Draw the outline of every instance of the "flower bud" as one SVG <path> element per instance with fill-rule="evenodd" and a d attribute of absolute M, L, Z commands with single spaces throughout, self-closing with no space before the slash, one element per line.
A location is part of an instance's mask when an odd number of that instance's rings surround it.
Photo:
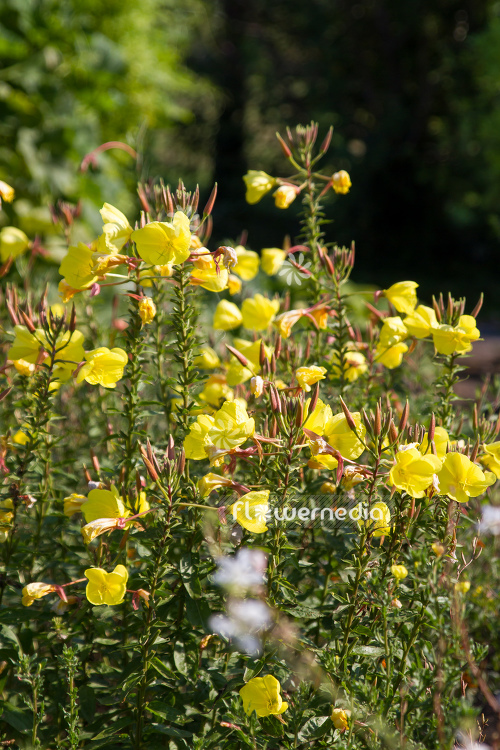
<path fill-rule="evenodd" d="M 348 193 L 352 183 L 349 174 L 345 170 L 341 170 L 335 173 L 332 178 L 332 186 L 335 192 L 339 194 L 344 194 Z"/>
<path fill-rule="evenodd" d="M 153 300 L 149 297 L 145 297 L 140 300 L 138 307 L 138 311 L 143 325 L 151 323 L 156 315 L 156 306 Z"/>

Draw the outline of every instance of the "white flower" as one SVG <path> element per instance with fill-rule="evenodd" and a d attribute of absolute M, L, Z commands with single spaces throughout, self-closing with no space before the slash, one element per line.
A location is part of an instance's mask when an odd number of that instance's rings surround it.
<path fill-rule="evenodd" d="M 490 533 L 496 535 L 500 534 L 500 507 L 496 507 L 489 505 L 487 505 L 482 507 L 482 517 L 478 526 L 479 532 Z"/>
<path fill-rule="evenodd" d="M 247 548 L 243 548 L 233 557 L 225 556 L 219 557 L 216 561 L 218 569 L 214 576 L 214 582 L 223 587 L 233 590 L 245 591 L 255 587 L 263 586 L 264 580 L 264 575 L 267 565 L 267 559 L 265 554 L 258 550 L 252 550 Z"/>
<path fill-rule="evenodd" d="M 212 616 L 209 620 L 209 626 L 214 632 L 227 639 L 232 639 L 240 650 L 252 656 L 258 656 L 262 650 L 259 632 L 270 626 L 272 619 L 271 609 L 263 602 L 258 600 L 250 600 L 230 599 L 227 606 L 228 617 L 221 614 Z"/>

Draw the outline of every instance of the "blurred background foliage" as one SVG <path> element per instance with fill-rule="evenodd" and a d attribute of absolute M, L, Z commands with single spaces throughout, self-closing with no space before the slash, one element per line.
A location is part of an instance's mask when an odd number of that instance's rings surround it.
<path fill-rule="evenodd" d="M 335 200 L 327 238 L 346 244 L 355 239 L 358 253 L 356 281 L 384 286 L 406 277 L 418 281 L 424 301 L 437 289 L 467 295 L 472 306 L 481 289 L 486 292 L 486 313 L 495 329 L 500 315 L 497 274 L 500 236 L 500 3 L 487 0 L 288 0 L 91 0 L 4 0 L 0 5 L 0 177 L 16 187 L 18 199 L 0 215 L 3 224 L 18 220 L 28 232 L 49 230 L 47 205 L 58 198 L 83 199 L 84 218 L 92 231 L 100 229 L 97 207 L 105 200 L 136 216 L 135 181 L 160 176 L 174 184 L 181 176 L 189 186 L 198 181 L 206 195 L 215 179 L 219 184 L 214 241 L 235 238 L 247 228 L 249 248 L 280 246 L 299 205 L 280 212 L 268 197 L 250 211 L 245 202 L 242 175 L 249 167 L 280 175 L 286 165 L 273 135 L 287 126 L 316 119 L 324 132 L 332 122 L 336 133 L 328 159 L 332 170 L 348 169 L 354 182 L 350 193 Z M 84 155 L 108 140 L 123 140 L 141 153 L 138 163 L 120 150 L 100 154 L 97 167 L 83 174 L 77 170 Z"/>

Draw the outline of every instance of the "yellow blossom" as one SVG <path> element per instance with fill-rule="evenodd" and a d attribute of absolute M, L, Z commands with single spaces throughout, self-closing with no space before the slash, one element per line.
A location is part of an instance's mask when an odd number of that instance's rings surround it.
<path fill-rule="evenodd" d="M 194 262 L 194 267 L 190 279 L 190 283 L 201 287 L 209 291 L 218 293 L 227 288 L 229 275 L 228 271 L 220 261 L 217 263 L 211 255 L 203 255 Z"/>
<path fill-rule="evenodd" d="M 232 479 L 228 477 L 224 477 L 210 472 L 197 481 L 197 487 L 202 498 L 208 497 L 213 490 L 223 486 L 232 486 Z"/>
<path fill-rule="evenodd" d="M 90 568 L 84 571 L 84 575 L 88 578 L 89 582 L 86 587 L 86 596 L 89 602 L 94 605 L 100 605 L 105 604 L 110 606 L 119 604 L 123 601 L 126 590 L 126 586 L 128 578 L 128 573 L 126 569 L 123 565 L 117 565 L 112 573 L 108 573 L 104 570 L 100 568 Z"/>
<path fill-rule="evenodd" d="M 434 434 L 434 441 L 437 456 L 441 459 L 445 457 L 450 440 L 448 433 L 442 426 L 436 426 Z M 426 433 L 419 447 L 420 452 L 426 455 L 430 453 L 428 445 L 428 433 Z"/>
<path fill-rule="evenodd" d="M 436 327 L 432 330 L 433 342 L 437 352 L 444 355 L 459 354 L 464 354 L 468 352 L 472 349 L 472 342 L 480 338 L 480 333 L 476 325 L 475 317 L 468 315 L 462 315 L 459 319 L 458 324 L 454 326 L 443 324 Z"/>
<path fill-rule="evenodd" d="M 272 276 L 277 274 L 281 268 L 286 257 L 286 252 L 279 248 L 264 248 L 261 252 L 261 268 L 267 275 Z"/>
<path fill-rule="evenodd" d="M 311 385 L 325 378 L 327 370 L 323 367 L 315 366 L 310 366 L 308 367 L 301 367 L 296 370 L 295 375 L 298 383 L 301 388 L 307 392 L 311 391 Z"/>
<path fill-rule="evenodd" d="M 339 708 L 333 708 L 330 718 L 335 728 L 344 731 L 348 728 L 348 718 L 349 714 L 346 710 Z"/>
<path fill-rule="evenodd" d="M 207 449 L 214 447 L 220 450 L 231 450 L 243 444 L 255 431 L 254 418 L 249 418 L 245 408 L 241 403 L 226 401 L 223 405 L 213 416 L 207 415 L 199 415 L 195 423 L 191 425 L 189 433 L 184 441 L 184 447 L 187 457 L 197 461 L 208 457 Z"/>
<path fill-rule="evenodd" d="M 111 254 L 118 253 L 129 240 L 133 230 L 124 214 L 116 208 L 108 203 L 104 203 L 103 208 L 99 210 L 104 223 L 103 232 L 106 246 Z"/>
<path fill-rule="evenodd" d="M 152 222 L 144 227 L 133 232 L 130 238 L 135 242 L 139 256 L 150 265 L 165 265 L 169 264 L 178 265 L 184 262 L 190 256 L 191 234 L 189 224 L 189 218 L 183 213 L 177 210 L 171 222 Z"/>
<path fill-rule="evenodd" d="M 379 537 L 388 535 L 391 531 L 390 523 L 391 521 L 391 515 L 390 510 L 385 502 L 379 501 L 370 506 L 369 517 L 367 520 L 361 518 L 357 522 L 360 527 L 367 526 L 373 537 Z"/>
<path fill-rule="evenodd" d="M 76 513 L 80 512 L 82 508 L 82 505 L 88 501 L 86 496 L 74 493 L 64 499 L 64 515 L 68 517 L 72 517 Z"/>
<path fill-rule="evenodd" d="M 398 581 L 403 579 L 408 576 L 408 570 L 404 565 L 400 564 L 393 564 L 391 567 L 391 572 L 393 576 Z"/>
<path fill-rule="evenodd" d="M 422 339 L 432 334 L 432 331 L 438 324 L 434 309 L 420 304 L 415 310 L 405 317 L 404 324 L 410 336 L 411 335 L 418 339 Z"/>
<path fill-rule="evenodd" d="M 105 347 L 101 347 L 85 353 L 86 364 L 80 370 L 77 376 L 77 384 L 85 380 L 92 385 L 98 384 L 107 388 L 115 388 L 117 383 L 123 376 L 124 369 L 128 361 L 127 353 L 122 348 L 115 348 L 111 350 Z"/>
<path fill-rule="evenodd" d="M 440 557 L 444 554 L 445 550 L 444 546 L 440 543 L 433 543 L 431 546 L 432 551 L 433 551 L 436 556 L 436 557 Z"/>
<path fill-rule="evenodd" d="M 24 232 L 16 227 L 7 226 L 0 229 L 0 260 L 3 264 L 11 257 L 15 258 L 21 255 L 28 250 L 31 244 L 29 239 Z"/>
<path fill-rule="evenodd" d="M 72 332 L 66 331 L 59 334 L 56 341 L 56 345 L 58 350 L 57 359 L 53 373 L 53 380 L 64 382 L 70 378 L 72 371 L 76 369 L 77 365 L 84 357 L 83 341 L 84 337 L 80 331 L 76 330 Z M 30 364 L 34 365 L 38 361 L 41 348 L 48 349 L 49 345 L 43 329 L 38 329 L 32 334 L 23 326 L 14 326 L 15 340 L 7 353 L 8 358 L 15 362 L 20 362 L 19 368 L 22 372 Z"/>
<path fill-rule="evenodd" d="M 410 315 L 413 311 L 417 303 L 417 297 L 416 290 L 419 286 L 416 282 L 410 281 L 405 281 L 401 282 L 397 282 L 383 292 L 385 296 L 398 312 L 402 312 Z"/>
<path fill-rule="evenodd" d="M 344 358 L 344 378 L 349 382 L 353 382 L 358 379 L 358 377 L 367 371 L 368 367 L 366 359 L 362 353 L 357 351 L 352 350 L 345 352 Z M 338 351 L 334 351 L 331 358 L 332 370 L 332 374 L 336 377 L 341 377 L 341 371 Z"/>
<path fill-rule="evenodd" d="M 301 319 L 305 312 L 301 309 L 290 310 L 278 315 L 274 321 L 274 325 L 277 329 L 279 333 L 283 338 L 287 338 L 290 336 L 292 327 Z"/>
<path fill-rule="evenodd" d="M 407 337 L 408 333 L 407 329 L 400 316 L 394 316 L 385 318 L 379 336 L 379 346 L 382 348 L 390 347 L 402 341 Z"/>
<path fill-rule="evenodd" d="M 102 519 L 126 517 L 130 515 L 115 487 L 113 490 L 99 489 L 94 489 L 89 492 L 87 501 L 81 505 L 81 510 L 87 523 L 89 523 L 98 519 Z"/>
<path fill-rule="evenodd" d="M 233 274 L 229 274 L 228 279 L 228 289 L 231 296 L 235 295 L 241 291 L 242 285 L 241 279 L 237 276 Z"/>
<path fill-rule="evenodd" d="M 237 256 L 237 262 L 232 271 L 245 281 L 250 281 L 258 274 L 260 260 L 258 255 L 256 252 L 247 250 L 244 246 L 238 245 L 235 249 Z"/>
<path fill-rule="evenodd" d="M 153 300 L 149 297 L 145 297 L 140 300 L 138 307 L 139 315 L 143 324 L 148 324 L 152 322 L 156 315 L 156 306 Z"/>
<path fill-rule="evenodd" d="M 227 384 L 226 376 L 223 374 L 214 374 L 207 379 L 203 390 L 198 396 L 198 400 L 216 409 L 219 408 L 221 401 L 232 401 L 234 398 L 234 394 L 232 390 Z"/>
<path fill-rule="evenodd" d="M 10 204 L 13 201 L 15 194 L 14 188 L 13 188 L 8 184 L 0 179 L 0 199 L 5 201 Z"/>
<path fill-rule="evenodd" d="M 320 490 L 320 492 L 326 494 L 333 494 L 335 493 L 337 488 L 336 485 L 331 482 L 325 482 L 321 485 Z"/>
<path fill-rule="evenodd" d="M 441 460 L 436 456 L 429 453 L 425 455 L 415 448 L 407 448 L 409 449 L 399 451 L 396 455 L 395 465 L 392 468 L 389 475 L 389 482 L 401 492 L 405 492 L 415 498 L 421 498 L 425 496 L 425 492 L 433 483 L 434 474 L 438 473 L 442 465 Z"/>
<path fill-rule="evenodd" d="M 200 347 L 200 354 L 194 358 L 194 364 L 199 367 L 206 369 L 213 369 L 220 366 L 220 360 L 217 354 L 211 347 L 207 346 Z"/>
<path fill-rule="evenodd" d="M 271 675 L 267 675 L 264 677 L 256 677 L 249 680 L 239 692 L 243 702 L 245 713 L 250 717 L 254 710 L 259 718 L 271 715 L 279 715 L 285 712 L 288 708 L 288 704 L 282 700 L 280 693 L 281 687 L 279 681 Z"/>
<path fill-rule="evenodd" d="M 240 310 L 235 303 L 225 300 L 221 300 L 218 304 L 215 311 L 213 321 L 213 326 L 214 330 L 231 330 L 240 326 L 243 320 L 243 318 Z"/>
<path fill-rule="evenodd" d="M 256 294 L 253 298 L 248 298 L 244 300 L 241 310 L 243 320 L 243 324 L 247 329 L 258 331 L 266 329 L 274 319 L 279 309 L 280 305 L 279 300 L 269 300 L 260 294 Z"/>
<path fill-rule="evenodd" d="M 55 591 L 55 586 L 41 582 L 35 582 L 29 584 L 22 589 L 22 604 L 28 607 L 32 605 L 36 599 L 37 600 Z"/>
<path fill-rule="evenodd" d="M 91 287 L 99 278 L 94 269 L 94 265 L 93 250 L 81 242 L 76 246 L 70 246 L 59 268 L 59 272 L 64 278 L 64 282 L 70 287 L 75 290 L 82 290 Z"/>
<path fill-rule="evenodd" d="M 102 534 L 115 529 L 120 528 L 121 523 L 119 518 L 109 518 L 103 517 L 90 522 L 81 528 L 84 543 L 87 545 L 94 539 Z"/>
<path fill-rule="evenodd" d="M 249 492 L 241 497 L 233 504 L 228 509 L 234 520 L 238 522 L 245 529 L 254 533 L 263 533 L 267 531 L 266 520 L 266 516 L 269 506 L 269 501 L 270 490 L 262 490 Z"/>
<path fill-rule="evenodd" d="M 235 348 L 249 360 L 249 367 L 243 366 L 236 358 L 232 357 L 227 373 L 227 381 L 230 386 L 234 386 L 245 382 L 261 371 L 260 362 L 261 340 L 253 342 L 237 338 L 232 342 Z M 267 359 L 271 358 L 272 350 L 269 346 L 265 346 L 265 351 Z"/>
<path fill-rule="evenodd" d="M 462 582 L 457 582 L 454 587 L 455 591 L 458 593 L 463 595 L 467 593 L 470 589 L 471 585 L 469 581 L 460 581 Z"/>
<path fill-rule="evenodd" d="M 347 423 L 345 416 L 342 412 L 331 417 L 326 423 L 323 434 L 330 446 L 339 451 L 343 458 L 354 460 L 358 458 L 364 452 L 364 446 L 359 438 L 364 439 L 366 431 L 359 412 L 353 412 L 352 417 L 355 423 L 357 430 L 357 435 L 352 431 Z"/>
<path fill-rule="evenodd" d="M 438 474 L 440 489 L 440 494 L 445 495 L 461 503 L 467 503 L 470 497 L 476 497 L 484 493 L 488 487 L 495 483 L 496 477 L 492 472 L 484 472 L 467 457 L 459 453 L 453 452 L 447 454 L 443 461 L 442 467 Z"/>
<path fill-rule="evenodd" d="M 404 353 L 408 351 L 408 347 L 403 341 L 387 348 L 377 347 L 375 354 L 375 361 L 383 365 L 389 369 L 393 369 L 401 365 Z"/>
<path fill-rule="evenodd" d="M 297 188 L 291 185 L 282 185 L 275 191 L 273 195 L 275 199 L 275 204 L 278 208 L 283 209 L 287 209 L 296 198 L 298 193 Z"/>
<path fill-rule="evenodd" d="M 485 454 L 479 459 L 482 464 L 493 472 L 497 478 L 500 478 L 500 442 L 495 442 L 488 444 L 484 444 L 483 447 Z"/>
<path fill-rule="evenodd" d="M 332 186 L 335 192 L 340 194 L 344 194 L 348 193 L 350 188 L 352 184 L 349 174 L 345 170 L 341 170 L 333 174 L 332 181 Z"/>
<path fill-rule="evenodd" d="M 276 183 L 275 179 L 262 171 L 254 170 L 249 170 L 243 178 L 246 186 L 246 201 L 250 204 L 255 204 L 260 201 L 263 196 L 273 188 Z"/>

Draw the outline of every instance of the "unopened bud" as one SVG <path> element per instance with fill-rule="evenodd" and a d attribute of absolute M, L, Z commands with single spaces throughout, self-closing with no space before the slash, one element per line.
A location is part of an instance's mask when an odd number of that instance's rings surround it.
<path fill-rule="evenodd" d="M 203 211 L 203 218 L 208 217 L 212 212 L 216 198 L 217 194 L 217 183 L 215 183 L 209 198 L 205 207 Z"/>
<path fill-rule="evenodd" d="M 249 362 L 247 358 L 236 349 L 233 347 L 227 344 L 225 344 L 226 347 L 231 354 L 233 354 L 240 363 L 241 364 L 245 367 L 249 367 Z"/>
<path fill-rule="evenodd" d="M 378 402 L 376 406 L 375 416 L 374 421 L 373 432 L 375 436 L 379 436 L 381 432 L 382 425 L 381 424 L 381 413 L 380 402 Z"/>
<path fill-rule="evenodd" d="M 436 421 L 434 413 L 433 412 L 431 416 L 430 425 L 428 431 L 428 440 L 429 442 L 434 441 L 435 433 Z"/>
<path fill-rule="evenodd" d="M 292 154 L 291 150 L 279 133 L 277 131 L 276 136 L 280 144 L 284 154 L 286 158 L 290 158 Z"/>
<path fill-rule="evenodd" d="M 352 431 L 357 432 L 357 427 L 354 419 L 351 413 L 345 403 L 342 397 L 339 397 L 341 405 L 343 411 L 348 425 Z"/>
<path fill-rule="evenodd" d="M 391 418 L 389 425 L 389 427 L 388 432 L 391 443 L 395 443 L 397 441 L 398 437 L 398 432 L 392 419 Z"/>
<path fill-rule="evenodd" d="M 320 385 L 317 381 L 312 388 L 312 393 L 308 411 L 309 415 L 312 414 L 317 405 L 319 399 L 319 395 Z"/>
<path fill-rule="evenodd" d="M 407 400 L 401 416 L 398 428 L 398 432 L 401 433 L 403 432 L 406 426 L 408 420 L 410 407 L 409 405 L 409 401 Z"/>
<path fill-rule="evenodd" d="M 250 381 L 250 388 L 251 392 L 255 397 L 259 397 L 262 395 L 264 388 L 264 382 L 261 376 L 253 376 Z"/>

